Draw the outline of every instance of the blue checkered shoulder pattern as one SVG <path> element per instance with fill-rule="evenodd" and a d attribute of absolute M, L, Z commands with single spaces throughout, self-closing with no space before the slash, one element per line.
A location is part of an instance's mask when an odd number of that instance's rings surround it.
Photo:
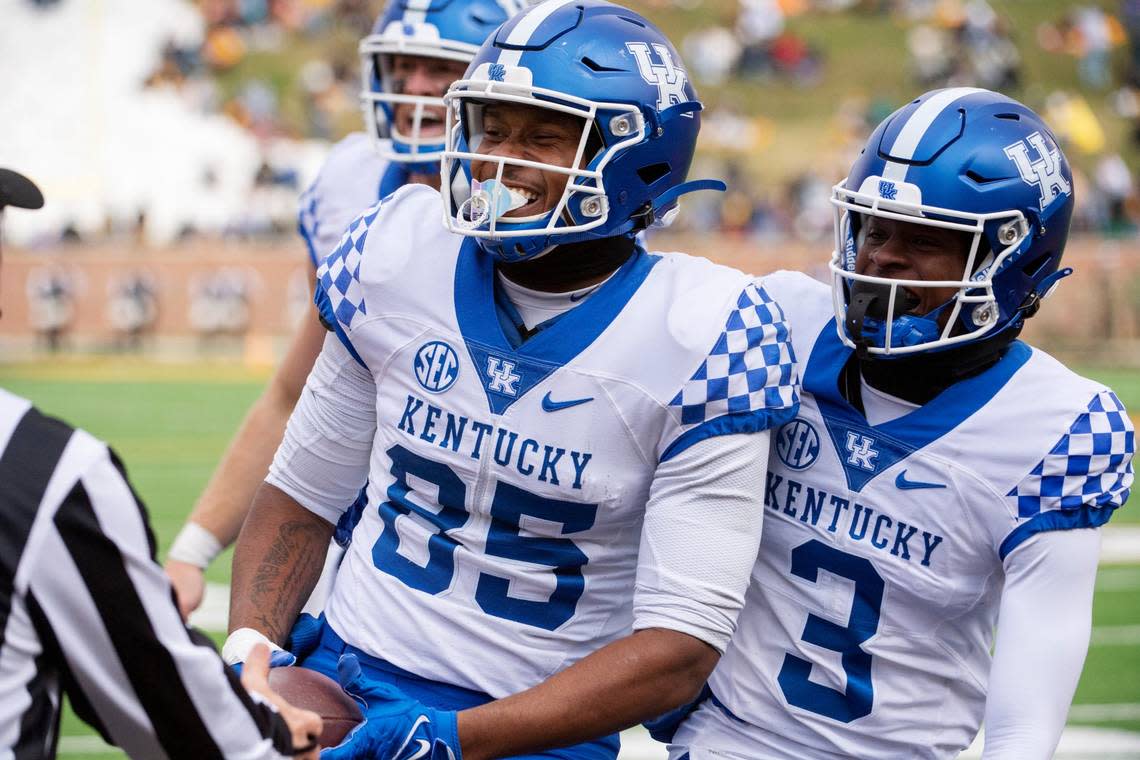
<path fill-rule="evenodd" d="M 1114 393 L 1106 390 L 1099 393 L 1045 457 L 1035 466 L 1027 477 L 1006 495 L 1016 499 L 1019 517 L 1025 520 L 1052 510 L 1078 510 L 1085 506 L 1104 509 L 1104 518 L 1127 500 L 1134 477 L 1132 461 L 1135 450 L 1135 431 L 1123 405 Z"/>
<path fill-rule="evenodd" d="M 741 292 L 724 328 L 707 357 L 669 404 L 679 408 L 683 427 L 692 428 L 728 415 L 763 413 L 769 418 L 766 428 L 793 414 L 798 405 L 798 378 L 788 327 L 782 310 L 763 288 L 751 283 Z"/>
<path fill-rule="evenodd" d="M 319 196 L 314 185 L 304 192 L 299 200 L 298 225 L 298 231 L 305 242 L 307 249 L 315 268 L 321 264 L 321 256 L 325 253 L 317 250 L 320 232 L 320 225 L 318 213 Z"/>
<path fill-rule="evenodd" d="M 363 290 L 360 281 L 360 273 L 363 249 L 371 225 L 379 213 L 381 204 L 376 204 L 351 224 L 336 249 L 319 267 L 317 273 L 318 286 L 328 298 L 328 304 L 338 323 L 346 329 L 352 329 L 354 322 L 367 314 Z"/>

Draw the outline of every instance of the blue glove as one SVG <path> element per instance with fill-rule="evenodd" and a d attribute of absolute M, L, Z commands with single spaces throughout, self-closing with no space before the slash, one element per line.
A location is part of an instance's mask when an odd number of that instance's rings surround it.
<path fill-rule="evenodd" d="M 303 660 L 318 647 L 324 625 L 325 616 L 322 612 L 318 618 L 306 613 L 301 613 L 298 617 L 290 634 L 287 644 L 288 651 L 292 653 L 296 660 Z M 273 667 L 273 661 L 271 655 L 271 667 Z"/>
<path fill-rule="evenodd" d="M 345 654 L 338 660 L 338 679 L 343 689 L 361 705 L 366 719 L 353 730 L 341 745 L 321 751 L 321 760 L 462 760 L 457 727 L 457 712 L 436 710 L 406 696 L 396 687 L 380 682 L 369 682 L 362 672 L 355 654 Z"/>
<path fill-rule="evenodd" d="M 250 650 L 258 643 L 265 643 L 270 650 L 269 668 L 293 666 L 297 660 L 296 656 L 289 651 L 280 648 L 261 633 L 249 628 L 241 628 L 231 633 L 227 638 L 222 649 L 222 659 L 236 671 L 240 677 L 244 662 Z"/>

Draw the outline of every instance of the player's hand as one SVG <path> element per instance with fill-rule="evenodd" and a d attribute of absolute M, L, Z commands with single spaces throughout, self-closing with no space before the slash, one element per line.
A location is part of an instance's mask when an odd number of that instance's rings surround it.
<path fill-rule="evenodd" d="M 168 559 L 163 567 L 170 580 L 176 595 L 179 611 L 184 621 L 188 620 L 189 615 L 201 605 L 204 595 L 205 583 L 204 570 L 196 565 L 172 559 Z"/>
<path fill-rule="evenodd" d="M 294 654 L 282 648 L 270 640 L 260 632 L 250 628 L 241 628 L 231 632 L 222 646 L 222 659 L 241 675 L 243 671 L 243 665 L 254 650 L 259 645 L 263 646 L 269 651 L 268 668 L 293 666 L 298 661 Z"/>
<path fill-rule="evenodd" d="M 428 760 L 462 760 L 458 736 L 457 712 L 432 709 L 408 697 L 391 685 L 377 682 L 368 683 L 354 654 L 342 655 L 338 663 L 338 678 L 345 691 L 361 703 L 365 719 L 340 746 L 322 751 L 320 760 L 411 760 L 421 758 Z"/>
<path fill-rule="evenodd" d="M 304 760 L 318 760 L 319 754 L 317 740 L 323 728 L 321 716 L 313 712 L 294 707 L 270 689 L 268 682 L 268 674 L 271 666 L 269 649 L 263 644 L 257 644 L 249 651 L 241 677 L 242 683 L 247 691 L 258 693 L 274 705 L 290 729 L 295 756 Z"/>

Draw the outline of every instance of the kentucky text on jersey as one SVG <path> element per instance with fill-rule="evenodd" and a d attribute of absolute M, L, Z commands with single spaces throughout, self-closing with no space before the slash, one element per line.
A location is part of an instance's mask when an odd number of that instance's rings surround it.
<path fill-rule="evenodd" d="M 830 533 L 845 532 L 852 540 L 866 542 L 876 549 L 909 562 L 917 561 L 923 566 L 930 566 L 933 554 L 943 541 L 943 537 L 891 517 L 879 508 L 860 503 L 769 472 L 767 476 L 764 501 L 766 506 Z M 921 544 L 916 540 L 921 535 Z"/>
<path fill-rule="evenodd" d="M 490 454 L 499 467 L 512 468 L 522 475 L 556 486 L 568 486 L 581 491 L 585 471 L 593 456 L 590 452 L 582 452 L 540 442 L 530 437 L 520 437 L 519 433 L 489 422 L 474 420 L 447 410 L 409 394 L 401 417 L 396 427 L 407 434 L 451 451 L 467 453 L 472 459 L 479 460 Z"/>

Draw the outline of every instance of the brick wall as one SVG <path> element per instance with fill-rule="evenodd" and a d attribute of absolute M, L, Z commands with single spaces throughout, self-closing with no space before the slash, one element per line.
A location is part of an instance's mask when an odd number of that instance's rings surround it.
<path fill-rule="evenodd" d="M 305 305 L 304 287 L 308 280 L 306 255 L 299 241 L 247 244 L 199 240 L 165 250 L 152 251 L 112 245 L 65 247 L 37 253 L 5 248 L 0 276 L 0 350 L 13 354 L 34 345 L 26 288 L 28 277 L 47 268 L 60 268 L 77 289 L 68 345 L 83 351 L 113 345 L 114 333 L 108 313 L 110 283 L 132 271 L 144 272 L 156 285 L 160 310 L 151 345 L 181 345 L 192 351 L 197 335 L 190 319 L 191 293 L 202 278 L 225 268 L 238 273 L 249 287 L 249 330 L 240 340 L 264 345 L 288 334 Z M 1076 269 L 1028 326 L 1025 336 L 1036 344 L 1074 360 L 1126 363 L 1140 366 L 1140 243 L 1081 238 L 1071 241 L 1065 262 Z M 822 277 L 826 270 L 827 247 L 810 248 L 802 244 L 755 243 L 741 238 L 721 237 L 656 238 L 654 246 L 661 250 L 686 250 L 757 274 L 782 268 L 799 268 Z"/>

